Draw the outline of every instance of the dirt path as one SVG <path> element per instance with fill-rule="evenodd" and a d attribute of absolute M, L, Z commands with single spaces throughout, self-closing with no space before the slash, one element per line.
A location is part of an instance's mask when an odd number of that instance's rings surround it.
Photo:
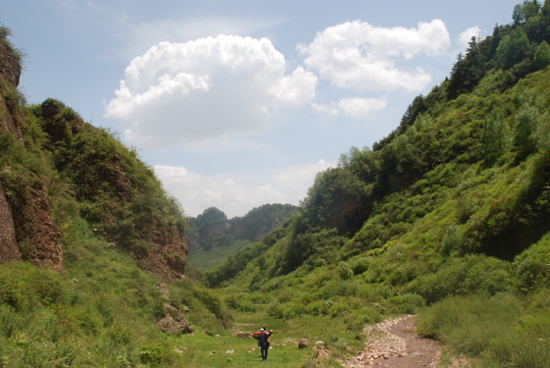
<path fill-rule="evenodd" d="M 442 349 L 439 343 L 434 340 L 420 337 L 414 333 L 415 324 L 414 321 L 414 316 L 409 315 L 401 318 L 387 320 L 376 325 L 367 327 L 364 332 L 369 336 L 368 344 L 363 352 L 354 358 L 347 361 L 343 366 L 347 368 L 373 367 L 398 368 L 436 367 L 440 358 Z"/>

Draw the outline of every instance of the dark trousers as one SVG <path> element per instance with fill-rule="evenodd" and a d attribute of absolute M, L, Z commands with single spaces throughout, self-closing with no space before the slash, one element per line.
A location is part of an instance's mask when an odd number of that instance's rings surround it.
<path fill-rule="evenodd" d="M 269 344 L 263 345 L 261 347 L 262 359 L 265 360 L 267 360 L 269 345 L 271 344 L 267 343 Z"/>

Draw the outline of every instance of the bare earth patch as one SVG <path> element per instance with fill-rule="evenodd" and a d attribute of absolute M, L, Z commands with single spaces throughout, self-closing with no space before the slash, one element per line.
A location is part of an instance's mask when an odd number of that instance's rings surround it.
<path fill-rule="evenodd" d="M 439 361 L 441 356 L 442 348 L 439 342 L 432 339 L 426 338 L 416 335 L 414 331 L 415 327 L 414 319 L 413 315 L 398 318 L 386 320 L 374 326 L 369 326 L 365 328 L 364 332 L 369 338 L 365 350 L 353 358 L 342 364 L 345 368 L 375 367 L 396 368 L 437 367 Z"/>

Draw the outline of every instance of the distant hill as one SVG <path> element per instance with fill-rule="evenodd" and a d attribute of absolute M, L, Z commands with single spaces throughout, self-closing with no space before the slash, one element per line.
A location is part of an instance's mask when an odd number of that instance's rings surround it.
<path fill-rule="evenodd" d="M 266 204 L 249 211 L 245 216 L 228 219 L 224 212 L 214 207 L 209 208 L 195 218 L 188 216 L 185 237 L 190 250 L 189 255 L 190 262 L 201 271 L 205 271 L 215 266 L 246 245 L 252 242 L 258 241 L 268 233 L 279 227 L 284 221 L 297 211 L 298 207 L 288 204 Z"/>

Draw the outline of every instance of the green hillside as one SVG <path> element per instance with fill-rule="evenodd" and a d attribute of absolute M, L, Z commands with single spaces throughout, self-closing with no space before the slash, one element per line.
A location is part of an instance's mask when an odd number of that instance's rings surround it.
<path fill-rule="evenodd" d="M 360 331 L 363 323 L 376 321 L 384 314 L 422 313 L 418 330 L 448 343 L 452 353 L 463 353 L 478 358 L 480 366 L 503 367 L 549 367 L 550 269 L 550 71 L 550 4 L 526 1 L 513 9 L 514 24 L 495 27 L 493 35 L 479 41 L 473 38 L 466 54 L 459 56 L 449 78 L 426 95 L 415 97 L 395 131 L 368 149 L 360 150 L 354 147 L 341 156 L 338 167 L 319 174 L 296 214 L 262 240 L 247 246 L 216 268 L 207 272 L 202 281 L 204 285 L 219 288 L 234 309 L 247 309 L 249 292 L 266 294 L 266 309 L 270 315 L 287 320 L 298 320 L 307 316 L 345 318 L 349 331 Z M 352 335 L 336 335 L 326 332 L 313 337 L 338 346 L 358 346 Z"/>
<path fill-rule="evenodd" d="M 247 245 L 262 238 L 268 233 L 277 228 L 289 217 L 297 211 L 298 207 L 288 204 L 265 204 L 249 211 L 245 216 L 228 219 L 224 212 L 214 207 L 209 208 L 195 218 L 188 216 L 185 234 L 189 249 L 188 260 L 201 271 L 206 271 L 218 265 L 231 255 L 237 252 Z"/>
<path fill-rule="evenodd" d="M 41 104 L 28 104 L 18 88 L 23 54 L 9 42 L 10 30 L 1 26 L 0 34 L 0 261 L 0 367 L 180 367 L 187 364 L 200 364 L 204 357 L 191 348 L 185 351 L 174 348 L 181 345 L 182 332 L 189 333 L 188 322 L 203 341 L 223 332 L 232 325 L 233 318 L 216 292 L 198 286 L 182 276 L 186 267 L 187 246 L 184 238 L 185 218 L 180 204 L 164 191 L 152 168 L 143 163 L 135 150 L 124 146 L 113 132 L 87 124 L 72 108 L 55 99 L 48 99 Z M 185 312 L 185 322 L 175 335 L 162 332 L 157 323 L 169 315 L 169 309 Z"/>

